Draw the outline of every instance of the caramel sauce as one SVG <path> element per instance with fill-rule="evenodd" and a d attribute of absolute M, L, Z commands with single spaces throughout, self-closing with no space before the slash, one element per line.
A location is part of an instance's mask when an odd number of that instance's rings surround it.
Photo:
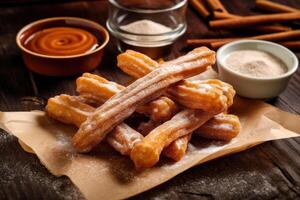
<path fill-rule="evenodd" d="M 45 55 L 54 56 L 67 56 L 76 55 L 84 53 L 89 52 L 95 49 L 99 46 L 97 38 L 91 33 L 85 30 L 79 28 L 67 27 L 55 27 L 51 28 L 44 29 L 35 33 L 28 38 L 25 42 L 25 48 L 34 52 Z"/>

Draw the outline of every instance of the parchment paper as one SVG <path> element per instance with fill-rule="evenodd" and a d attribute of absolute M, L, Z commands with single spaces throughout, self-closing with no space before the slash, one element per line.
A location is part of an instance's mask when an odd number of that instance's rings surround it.
<path fill-rule="evenodd" d="M 77 154 L 72 148 L 70 144 L 70 138 L 77 131 L 73 127 L 64 125 L 47 117 L 44 112 L 39 111 L 25 112 L 0 112 L 0 127 L 19 138 L 22 142 L 30 147 L 51 173 L 58 176 L 63 175 L 67 175 L 83 194 L 88 199 L 123 199 L 145 191 L 166 181 L 178 174 L 195 165 L 229 154 L 241 151 L 266 141 L 299 136 L 300 130 L 300 116 L 295 115 L 281 111 L 274 107 L 259 101 L 241 99 L 237 99 L 232 112 L 239 116 L 242 124 L 242 130 L 238 137 L 227 143 L 206 140 L 199 137 L 192 138 L 193 143 L 189 145 L 188 151 L 185 157 L 179 162 L 173 162 L 163 158 L 157 166 L 142 172 L 135 171 L 134 167 L 129 158 L 120 155 L 105 144 L 100 145 L 97 149 L 88 154 Z"/>

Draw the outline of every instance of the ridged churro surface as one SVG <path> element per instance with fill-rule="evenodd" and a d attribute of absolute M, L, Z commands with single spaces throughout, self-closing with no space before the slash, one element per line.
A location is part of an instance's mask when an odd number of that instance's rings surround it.
<path fill-rule="evenodd" d="M 86 119 L 86 118 L 96 109 L 80 101 L 80 97 L 76 97 L 67 95 L 58 95 L 60 96 L 56 96 L 49 99 L 47 105 L 45 109 L 48 116 L 64 123 L 69 124 L 73 124 L 79 127 Z"/>
<path fill-rule="evenodd" d="M 77 91 L 79 94 L 87 99 L 91 99 L 99 103 L 97 104 L 103 103 L 114 95 L 123 90 L 125 87 L 121 85 L 111 81 L 109 81 L 102 77 L 101 76 L 88 73 L 84 73 L 83 75 L 76 80 Z M 140 113 L 145 114 L 155 121 L 164 121 L 169 119 L 178 111 L 178 107 L 169 97 L 162 96 L 144 105 L 139 106 L 136 111 Z"/>
<path fill-rule="evenodd" d="M 226 106 L 231 106 L 233 102 L 233 97 L 235 93 L 232 86 L 226 83 L 216 79 L 211 79 L 207 80 L 196 80 L 182 81 L 178 84 L 176 86 L 172 87 L 168 90 L 168 93 L 172 99 L 184 106 L 190 108 L 197 109 L 201 109 L 207 112 L 214 113 L 219 113 L 224 111 L 229 108 Z"/>
<path fill-rule="evenodd" d="M 182 63 L 174 65 L 168 65 L 167 62 L 162 65 L 166 65 L 156 69 L 145 76 L 137 80 L 126 88 L 112 97 L 101 106 L 91 115 L 87 119 L 80 127 L 80 128 L 73 138 L 72 142 L 74 147 L 81 152 L 88 152 L 95 146 L 104 139 L 107 133 L 129 116 L 136 110 L 138 106 L 142 105 L 160 96 L 165 91 L 167 87 L 183 79 L 187 78 L 205 71 L 208 66 L 214 64 L 215 60 L 215 53 L 207 48 L 201 47 L 192 51 L 186 55 L 178 58 L 179 62 L 183 61 Z"/>
<path fill-rule="evenodd" d="M 237 116 L 230 114 L 226 114 L 222 113 L 215 116 L 210 120 L 202 126 L 195 131 L 195 134 L 200 135 L 198 136 L 204 137 L 210 139 L 218 140 L 229 141 L 238 135 L 239 131 L 240 133 L 241 125 L 239 119 Z"/>
<path fill-rule="evenodd" d="M 47 115 L 63 123 L 76 125 L 79 129 L 72 139 L 73 146 L 80 152 L 87 152 L 104 139 L 117 151 L 130 157 L 138 169 L 151 167 L 159 161 L 161 154 L 176 161 L 182 159 L 186 152 L 193 133 L 199 136 L 210 139 L 228 141 L 237 136 L 240 130 L 240 123 L 238 117 L 227 113 L 229 108 L 232 104 L 235 93 L 234 89 L 228 84 L 216 79 L 209 79 L 199 74 L 204 71 L 215 62 L 214 52 L 204 47 L 195 49 L 187 54 L 171 61 L 159 63 L 140 53 L 130 50 L 118 55 L 118 65 L 125 72 L 138 79 L 127 87 L 120 85 L 95 74 L 85 73 L 77 79 L 76 84 L 80 96 L 59 95 L 49 99 L 46 108 Z M 141 123 L 137 131 L 133 129 L 122 121 L 136 111 L 149 117 L 149 122 Z M 135 75 L 131 72 L 137 68 Z"/>
<path fill-rule="evenodd" d="M 175 140 L 192 132 L 196 129 L 202 125 L 211 118 L 213 117 L 213 115 L 200 110 L 195 110 L 187 109 L 182 111 L 177 114 L 170 120 L 164 123 L 153 130 L 149 134 L 143 138 L 141 142 L 135 145 L 130 155 L 131 158 L 135 164 L 136 168 L 148 168 L 153 166 L 159 161 L 160 155 L 164 147 L 168 146 Z"/>

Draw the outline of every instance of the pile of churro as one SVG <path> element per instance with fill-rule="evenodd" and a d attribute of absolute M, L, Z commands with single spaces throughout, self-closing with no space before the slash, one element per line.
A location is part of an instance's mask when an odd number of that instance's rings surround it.
<path fill-rule="evenodd" d="M 143 54 L 129 50 L 117 56 L 117 65 L 122 71 L 136 79 L 133 83 L 126 87 L 95 74 L 85 73 L 76 80 L 76 86 L 79 96 L 73 96 L 62 94 L 49 99 L 46 108 L 48 116 L 63 123 L 74 125 L 79 128 L 77 132 L 72 139 L 72 144 L 78 152 L 85 153 L 90 151 L 101 143 L 107 143 L 122 155 L 130 157 L 137 169 L 143 169 L 152 167 L 164 156 L 176 161 L 182 159 L 186 153 L 191 138 L 198 140 L 204 138 L 216 140 L 228 141 L 237 136 L 240 130 L 240 123 L 238 117 L 228 113 L 230 107 L 233 103 L 235 92 L 231 85 L 216 79 L 204 79 L 199 74 L 204 72 L 215 63 L 215 52 L 205 47 L 199 47 L 184 55 L 168 62 L 159 63 Z M 137 127 L 132 127 L 124 121 L 135 113 L 143 114 L 147 121 L 141 121 Z"/>

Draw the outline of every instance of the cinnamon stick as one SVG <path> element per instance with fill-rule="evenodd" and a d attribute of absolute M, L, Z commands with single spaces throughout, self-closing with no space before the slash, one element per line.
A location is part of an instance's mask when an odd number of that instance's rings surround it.
<path fill-rule="evenodd" d="M 190 5 L 203 17 L 206 18 L 210 15 L 210 13 L 206 8 L 204 5 L 204 4 L 203 0 L 189 0 Z"/>
<path fill-rule="evenodd" d="M 289 41 L 289 40 L 297 38 L 297 40 L 300 36 L 300 30 L 292 30 L 294 31 L 289 31 L 278 33 L 267 34 L 250 37 L 242 38 L 245 39 L 255 39 L 260 40 L 277 41 Z M 227 40 L 221 41 L 219 41 L 211 43 L 211 48 L 216 49 L 222 46 L 227 43 L 234 41 L 239 40 L 238 38 L 234 39 Z"/>
<path fill-rule="evenodd" d="M 300 19 L 300 12 L 294 12 L 294 13 L 274 14 L 259 15 L 253 16 L 247 16 L 239 18 L 232 18 L 228 19 L 214 20 L 209 23 L 212 28 L 219 28 L 228 29 L 246 27 L 255 25 L 259 25 L 269 23 L 273 23 L 291 21 Z"/>
<path fill-rule="evenodd" d="M 277 25 L 262 25 L 264 26 L 247 27 L 245 28 L 249 29 L 253 29 L 257 31 L 265 33 L 269 33 L 280 32 L 287 31 L 291 30 L 291 28 L 287 26 Z M 225 13 L 216 11 L 212 14 L 214 14 L 214 18 L 219 19 L 227 19 L 240 18 L 244 16 L 241 16 L 228 13 Z"/>
<path fill-rule="evenodd" d="M 212 11 L 218 11 L 226 13 L 228 13 L 228 12 L 221 2 L 220 0 L 207 0 L 207 2 L 209 6 Z"/>
<path fill-rule="evenodd" d="M 186 42 L 187 45 L 192 47 L 195 46 L 210 46 L 211 42 L 212 43 L 223 41 L 227 41 L 228 40 L 229 42 L 234 40 L 241 39 L 243 38 L 211 38 L 209 39 L 188 39 Z"/>
<path fill-rule="evenodd" d="M 298 9 L 293 8 L 288 6 L 273 2 L 266 0 L 256 0 L 256 6 L 261 9 L 273 12 L 299 12 L 300 10 Z"/>
<path fill-rule="evenodd" d="M 275 33 L 288 31 L 292 30 L 292 28 L 287 26 L 279 25 L 266 25 L 262 26 L 248 27 L 245 27 L 245 28 L 258 31 L 262 33 Z"/>
<path fill-rule="evenodd" d="M 240 17 L 239 15 L 229 14 L 231 13 L 226 13 L 218 11 L 214 11 L 213 13 L 214 19 L 228 19 L 233 18 Z"/>
<path fill-rule="evenodd" d="M 300 50 L 300 40 L 296 41 L 294 41 L 280 42 L 278 43 L 290 49 L 295 50 Z"/>

